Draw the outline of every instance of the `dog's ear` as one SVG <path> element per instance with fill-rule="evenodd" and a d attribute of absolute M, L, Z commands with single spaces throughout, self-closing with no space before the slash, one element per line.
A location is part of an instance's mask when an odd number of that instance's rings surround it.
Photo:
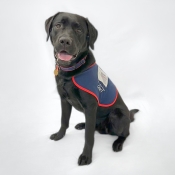
<path fill-rule="evenodd" d="M 49 17 L 45 22 L 45 28 L 47 35 L 46 41 L 48 41 L 50 35 L 52 22 L 55 17 L 56 16 L 61 12 L 59 12 L 57 13 L 53 16 Z"/>
<path fill-rule="evenodd" d="M 94 49 L 94 44 L 97 38 L 98 34 L 98 32 L 95 28 L 89 21 L 86 17 L 86 22 L 88 30 L 88 34 L 87 39 L 89 40 L 89 44 L 92 49 Z"/>

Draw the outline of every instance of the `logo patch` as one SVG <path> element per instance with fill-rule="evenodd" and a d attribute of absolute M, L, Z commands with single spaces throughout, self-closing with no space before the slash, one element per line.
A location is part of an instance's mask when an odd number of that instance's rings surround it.
<path fill-rule="evenodd" d="M 108 85 L 108 77 L 104 71 L 98 66 L 98 80 L 102 82 L 106 88 Z"/>

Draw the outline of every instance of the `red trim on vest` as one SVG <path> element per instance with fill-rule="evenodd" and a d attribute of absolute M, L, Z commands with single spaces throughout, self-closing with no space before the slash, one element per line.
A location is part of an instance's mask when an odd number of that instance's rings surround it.
<path fill-rule="evenodd" d="M 94 93 L 83 87 L 76 83 L 74 76 L 73 75 L 72 80 L 73 82 L 75 86 L 76 86 L 80 89 L 94 96 L 97 100 L 99 106 L 104 107 L 109 107 L 113 105 L 116 101 L 118 97 L 118 92 L 116 91 L 117 92 L 116 95 L 115 99 L 114 100 L 111 104 L 106 105 L 102 104 L 100 104 L 99 100 L 95 93 Z"/>
<path fill-rule="evenodd" d="M 92 67 L 96 64 L 96 62 L 94 63 L 88 67 L 88 69 Z"/>

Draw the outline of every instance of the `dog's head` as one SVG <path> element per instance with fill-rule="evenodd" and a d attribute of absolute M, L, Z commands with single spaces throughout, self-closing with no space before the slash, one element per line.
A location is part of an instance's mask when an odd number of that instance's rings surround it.
<path fill-rule="evenodd" d="M 93 25 L 85 18 L 81 16 L 74 14 L 67 13 L 63 12 L 60 12 L 52 16 L 46 20 L 45 25 L 45 29 L 47 33 L 47 42 L 49 38 L 49 36 L 54 49 L 54 54 L 56 58 L 57 58 L 60 65 L 70 65 L 72 61 L 77 60 L 78 56 L 85 52 L 87 52 L 89 48 L 89 45 L 93 50 L 94 48 L 94 44 L 97 38 L 97 31 Z"/>

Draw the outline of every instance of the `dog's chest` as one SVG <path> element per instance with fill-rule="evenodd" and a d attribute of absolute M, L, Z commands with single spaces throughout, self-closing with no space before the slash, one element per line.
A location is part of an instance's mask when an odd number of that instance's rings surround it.
<path fill-rule="evenodd" d="M 72 81 L 73 80 L 57 79 L 56 80 L 57 84 L 57 88 L 60 96 L 62 99 L 65 99 L 73 106 L 78 110 L 80 111 L 84 111 L 83 107 L 80 101 L 79 92 L 78 88 L 75 87 Z"/>

